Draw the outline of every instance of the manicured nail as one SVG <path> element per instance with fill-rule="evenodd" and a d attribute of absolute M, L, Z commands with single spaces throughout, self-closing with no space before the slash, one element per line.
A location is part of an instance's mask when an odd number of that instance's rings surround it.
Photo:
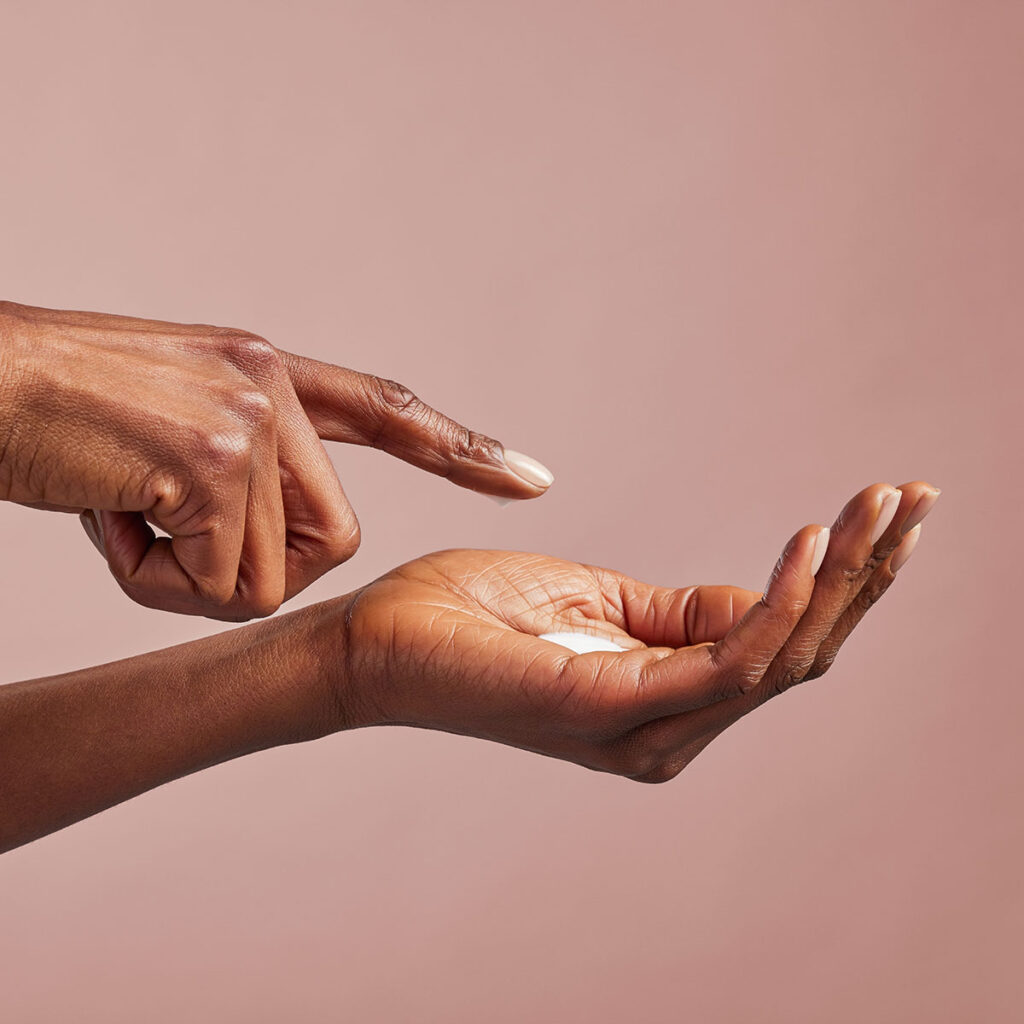
<path fill-rule="evenodd" d="M 918 524 L 905 534 L 891 557 L 890 570 L 893 574 L 897 573 L 908 560 L 916 547 L 922 527 Z"/>
<path fill-rule="evenodd" d="M 870 542 L 873 546 L 884 533 L 891 523 L 899 506 L 902 494 L 899 490 L 894 489 L 886 495 L 882 502 L 877 518 L 870 537 Z"/>
<path fill-rule="evenodd" d="M 515 473 L 532 485 L 546 488 L 550 486 L 554 478 L 552 473 L 540 462 L 522 453 L 504 448 L 504 457 L 506 465 Z"/>
<path fill-rule="evenodd" d="M 91 542 L 100 554 L 106 557 L 106 553 L 103 546 L 102 539 L 102 529 L 94 512 L 90 510 L 85 510 L 79 517 L 85 531 Z"/>
<path fill-rule="evenodd" d="M 812 575 L 816 575 L 822 565 L 828 546 L 830 534 L 830 529 L 824 526 L 819 532 L 815 540 L 815 545 L 812 558 L 811 569 Z"/>
<path fill-rule="evenodd" d="M 936 489 L 921 496 L 907 517 L 901 528 L 901 533 L 906 536 L 911 530 L 922 522 L 934 506 L 941 492 L 940 490 Z"/>

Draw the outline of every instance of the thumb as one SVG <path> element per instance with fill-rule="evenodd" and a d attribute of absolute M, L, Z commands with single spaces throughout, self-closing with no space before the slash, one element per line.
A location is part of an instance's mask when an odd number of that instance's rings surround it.
<path fill-rule="evenodd" d="M 504 448 L 497 440 L 468 429 L 423 402 L 407 388 L 396 382 L 281 351 L 280 355 L 297 396 L 315 430 L 322 439 L 374 447 L 426 471 L 442 476 L 463 487 L 507 499 L 530 499 L 546 492 L 554 477 L 541 463 L 523 454 Z"/>

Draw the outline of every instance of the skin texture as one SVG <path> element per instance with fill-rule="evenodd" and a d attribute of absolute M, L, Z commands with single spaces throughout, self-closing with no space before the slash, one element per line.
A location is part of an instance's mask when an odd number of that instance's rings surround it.
<path fill-rule="evenodd" d="M 0 499 L 82 515 L 87 534 L 104 555 L 119 586 L 135 601 L 155 608 L 236 621 L 267 615 L 357 550 L 359 525 L 321 440 L 373 446 L 466 488 L 513 500 L 542 495 L 547 487 L 517 473 L 499 442 L 462 426 L 428 406 L 401 384 L 287 353 L 249 332 L 204 325 L 187 325 L 94 313 L 50 310 L 0 302 Z"/>
<path fill-rule="evenodd" d="M 172 779 L 259 749 L 361 727 L 402 724 L 478 736 L 647 783 L 671 780 L 725 728 L 773 697 L 827 670 L 845 639 L 893 581 L 892 566 L 920 531 L 905 532 L 938 492 L 925 482 L 902 485 L 892 520 L 874 544 L 870 540 L 890 485 L 874 484 L 851 499 L 835 522 L 817 577 L 810 570 L 819 526 L 804 526 L 787 544 L 763 593 L 726 586 L 658 588 L 608 570 L 531 554 L 467 550 L 442 551 L 407 563 L 350 595 L 196 642 L 100 667 L 0 688 L 0 849 L 10 849 Z M 577 655 L 537 637 L 541 632 L 581 632 L 612 639 L 628 650 Z"/>

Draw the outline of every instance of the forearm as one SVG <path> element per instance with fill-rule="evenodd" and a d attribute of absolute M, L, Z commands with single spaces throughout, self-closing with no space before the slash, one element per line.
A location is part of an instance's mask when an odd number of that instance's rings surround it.
<path fill-rule="evenodd" d="M 342 727 L 333 666 L 342 664 L 344 649 L 344 598 L 198 641 L 63 675 L 0 686 L 0 852 L 11 849 L 171 780 L 236 757 L 273 746 L 315 738 Z"/>

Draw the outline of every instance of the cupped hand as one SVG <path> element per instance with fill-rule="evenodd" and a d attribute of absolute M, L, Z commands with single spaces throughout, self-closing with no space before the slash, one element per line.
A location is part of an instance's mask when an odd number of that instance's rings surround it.
<path fill-rule="evenodd" d="M 402 566 L 347 598 L 347 652 L 336 689 L 337 714 L 349 728 L 375 724 L 406 724 L 483 737 L 649 783 L 671 780 L 720 732 L 758 705 L 802 681 L 822 675 L 865 612 L 883 595 L 918 540 L 921 521 L 937 500 L 937 489 L 916 481 L 897 489 L 881 483 L 861 491 L 845 507 L 831 529 L 805 526 L 787 544 L 763 593 L 727 586 L 655 587 L 612 571 L 531 554 L 470 550 L 438 552 Z M 574 654 L 539 635 L 573 631 L 613 641 L 626 651 Z"/>
<path fill-rule="evenodd" d="M 281 351 L 262 338 L 243 331 L 0 303 L 0 498 L 83 515 L 83 523 L 124 592 L 146 606 L 236 621 L 273 612 L 283 601 L 353 554 L 359 544 L 359 525 L 320 439 L 373 446 L 466 488 L 513 500 L 543 494 L 552 477 L 540 464 L 454 422 L 428 406 L 400 384 Z"/>

